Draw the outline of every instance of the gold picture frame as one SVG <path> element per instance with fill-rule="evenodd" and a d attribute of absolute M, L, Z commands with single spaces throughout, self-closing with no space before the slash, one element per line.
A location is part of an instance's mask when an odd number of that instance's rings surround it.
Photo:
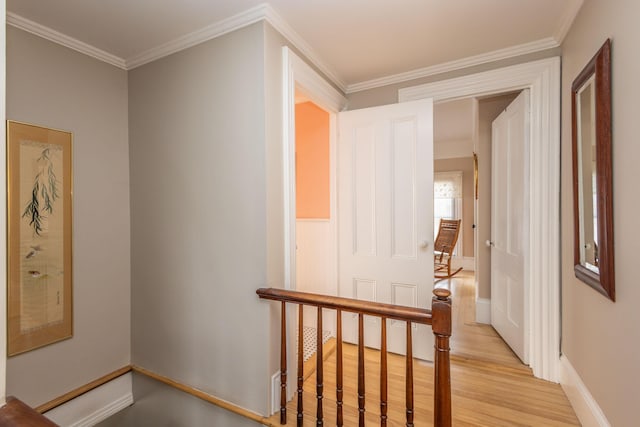
<path fill-rule="evenodd" d="M 73 337 L 72 313 L 72 133 L 14 121 L 7 121 L 7 204 L 8 234 L 7 355 L 12 356 L 62 340 Z"/>
<path fill-rule="evenodd" d="M 478 190 L 478 158 L 477 153 L 473 152 L 474 172 L 474 189 L 475 199 L 478 200 L 479 193 Z"/>

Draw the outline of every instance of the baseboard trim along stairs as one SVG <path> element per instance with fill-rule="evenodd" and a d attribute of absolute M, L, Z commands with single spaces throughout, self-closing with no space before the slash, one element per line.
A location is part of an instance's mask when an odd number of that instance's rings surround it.
<path fill-rule="evenodd" d="M 125 408 L 133 404 L 132 381 L 132 374 L 129 372 L 97 387 L 44 413 L 45 416 L 61 426 L 70 427 L 90 427 L 106 419 Z"/>

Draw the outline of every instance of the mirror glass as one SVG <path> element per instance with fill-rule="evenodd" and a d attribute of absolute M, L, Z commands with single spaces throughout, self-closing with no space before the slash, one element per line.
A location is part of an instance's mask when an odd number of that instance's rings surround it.
<path fill-rule="evenodd" d="M 578 147 L 578 194 L 580 208 L 579 229 L 580 264 L 599 275 L 597 228 L 598 214 L 597 216 L 596 141 L 595 114 L 595 74 L 576 92 Z"/>
<path fill-rule="evenodd" d="M 572 121 L 574 216 L 574 270 L 576 277 L 615 302 L 613 238 L 613 205 L 611 119 L 611 54 L 610 39 L 601 48 L 575 79 L 572 85 Z"/>

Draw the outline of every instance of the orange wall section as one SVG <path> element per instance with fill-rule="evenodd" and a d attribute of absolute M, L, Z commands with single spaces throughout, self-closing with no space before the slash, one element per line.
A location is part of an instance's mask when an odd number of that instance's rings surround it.
<path fill-rule="evenodd" d="M 330 219 L 330 172 L 329 145 L 329 114 L 310 102 L 305 102 L 296 105 L 295 112 L 296 154 L 296 217 L 300 219 Z"/>

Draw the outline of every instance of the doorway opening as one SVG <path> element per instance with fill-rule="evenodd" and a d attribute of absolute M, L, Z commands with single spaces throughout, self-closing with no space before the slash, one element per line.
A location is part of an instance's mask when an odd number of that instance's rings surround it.
<path fill-rule="evenodd" d="M 296 193 L 295 246 L 295 286 L 297 291 L 328 295 L 337 295 L 335 237 L 336 225 L 335 202 L 335 189 L 332 182 L 334 164 L 332 155 L 331 114 L 311 101 L 300 89 L 296 89 L 295 96 L 295 189 Z M 303 342 L 304 356 L 305 362 L 315 353 L 317 313 L 315 308 L 309 306 L 304 312 L 303 325 L 296 325 L 303 328 Z M 325 312 L 323 316 L 323 343 L 335 336 L 335 316 Z"/>
<path fill-rule="evenodd" d="M 401 103 L 430 97 L 436 103 L 472 97 L 480 97 L 525 89 L 529 91 L 530 142 L 528 146 L 527 155 L 530 179 L 525 193 L 528 201 L 529 240 L 527 245 L 528 251 L 524 264 L 525 277 L 530 285 L 527 291 L 527 305 L 524 310 L 529 336 L 527 340 L 528 363 L 536 377 L 558 383 L 560 371 L 560 266 L 559 262 L 560 230 L 559 204 L 560 176 L 559 152 L 560 148 L 560 58 L 554 57 L 430 83 L 399 89 L 398 98 Z"/>
<path fill-rule="evenodd" d="M 510 92 L 481 97 L 471 97 L 435 104 L 434 114 L 434 226 L 437 231 L 439 218 L 461 220 L 461 230 L 452 263 L 452 271 L 462 267 L 462 272 L 449 279 L 441 280 L 438 285 L 451 289 L 458 312 L 454 318 L 454 331 L 451 344 L 452 354 L 461 357 L 514 366 L 523 366 L 522 353 L 518 356 L 492 325 L 491 306 L 492 199 L 492 141 L 494 122 L 522 91 Z M 515 209 L 512 213 L 523 216 L 524 210 Z M 498 220 L 498 227 L 504 226 Z"/>
<path fill-rule="evenodd" d="M 549 214 L 543 217 L 530 210 L 531 254 L 526 270 L 529 281 L 536 284 L 535 292 L 530 292 L 527 316 L 531 323 L 530 356 L 530 365 L 537 377 L 557 382 L 558 368 L 559 324 L 558 277 L 559 266 L 557 262 L 559 217 L 558 212 L 559 162 L 556 154 L 559 144 L 559 58 L 553 58 L 435 83 L 399 90 L 399 102 L 430 98 L 437 102 L 497 94 L 529 88 L 531 95 L 531 142 L 529 151 L 531 170 L 530 205 Z M 291 166 L 295 154 L 292 150 L 293 112 L 293 89 L 302 82 L 294 73 L 292 63 L 298 59 L 288 59 L 285 51 L 285 98 L 284 131 L 285 149 L 284 158 L 285 246 L 285 287 L 295 289 L 295 241 L 295 203 L 295 185 L 291 182 L 295 175 Z M 327 97 L 341 106 L 330 110 L 336 113 L 344 107 L 344 98 L 333 93 Z M 295 338 L 288 334 L 288 349 L 295 349 Z M 478 245 L 479 239 L 475 237 L 474 244 Z"/>
<path fill-rule="evenodd" d="M 335 222 L 335 160 L 336 116 L 346 105 L 346 98 L 289 49 L 286 45 L 282 50 L 283 81 L 282 92 L 282 162 L 284 251 L 283 255 L 284 265 L 284 289 L 300 290 L 297 281 L 297 229 L 296 176 L 296 92 L 299 103 L 310 102 L 329 114 L 329 218 L 331 247 L 335 245 L 337 228 Z M 296 360 L 297 334 L 293 332 L 297 330 L 298 322 L 294 306 L 287 307 L 286 344 L 288 360 Z M 273 412 L 278 410 L 277 398 L 280 388 L 279 378 L 281 373 L 277 372 L 271 377 L 271 408 Z M 287 398 L 292 398 L 295 389 L 292 381 L 287 383 Z M 332 266 L 328 272 L 329 282 L 335 283 L 336 267 Z M 328 259 L 336 259 L 328 254 Z"/>

